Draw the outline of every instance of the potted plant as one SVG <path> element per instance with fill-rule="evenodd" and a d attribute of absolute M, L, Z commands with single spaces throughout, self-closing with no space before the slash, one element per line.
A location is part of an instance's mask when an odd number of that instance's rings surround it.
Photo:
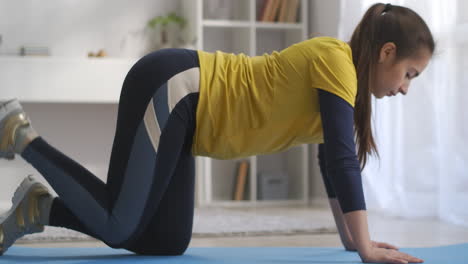
<path fill-rule="evenodd" d="M 160 29 L 160 42 L 162 47 L 167 47 L 171 45 L 173 43 L 169 43 L 169 29 L 171 25 L 175 25 L 179 27 L 181 31 L 185 26 L 187 22 L 185 18 L 179 16 L 174 12 L 172 12 L 167 15 L 161 16 L 157 16 L 148 21 L 148 27 L 154 30 Z"/>

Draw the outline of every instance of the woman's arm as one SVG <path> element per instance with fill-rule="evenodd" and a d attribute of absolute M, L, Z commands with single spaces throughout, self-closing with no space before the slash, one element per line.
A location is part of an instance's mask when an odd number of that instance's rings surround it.
<path fill-rule="evenodd" d="M 359 254 L 363 259 L 371 253 L 372 247 L 372 243 L 370 239 L 369 230 L 368 232 L 367 211 L 365 210 L 359 210 L 346 213 L 344 215 L 345 222 L 348 227 L 352 237 L 353 237 L 353 243 Z"/>
<path fill-rule="evenodd" d="M 324 139 L 323 150 L 325 169 L 329 182 L 327 190 L 330 189 L 336 197 L 343 215 L 343 224 L 341 224 L 338 216 L 337 228 L 340 224 L 343 228 L 345 225 L 349 231 L 349 235 L 352 239 L 354 246 L 362 257 L 366 255 L 371 248 L 371 243 L 368 229 L 366 209 L 359 162 L 357 159 L 356 148 L 354 141 L 354 108 L 341 98 L 329 92 L 319 89 L 318 91 Z M 346 232 L 342 235 L 346 236 Z"/>
<path fill-rule="evenodd" d="M 356 248 L 363 262 L 382 263 L 422 262 L 423 261 L 405 253 L 394 250 L 394 246 L 383 243 L 374 242 L 370 240 L 367 218 L 367 214 L 363 191 L 360 167 L 357 158 L 353 132 L 354 118 L 353 120 L 354 109 L 346 101 L 335 95 L 319 90 L 320 111 L 324 133 L 326 169 L 333 191 L 336 192 L 336 196 L 343 213 L 344 222 L 343 226 L 347 226 L 354 247 Z"/>
<path fill-rule="evenodd" d="M 328 197 L 329 202 L 340 237 L 342 243 L 346 250 L 351 251 L 356 251 L 357 249 L 355 245 L 345 220 L 342 209 L 336 196 L 334 188 L 328 176 L 326 168 L 325 153 L 325 149 L 324 144 L 319 144 L 317 157 L 319 162 L 321 172 L 323 180 Z M 376 247 L 383 248 L 399 250 L 396 246 L 387 243 L 381 242 L 376 242 L 371 240 L 371 244 Z"/>
<path fill-rule="evenodd" d="M 332 184 L 330 181 L 326 168 L 325 152 L 325 148 L 324 144 L 319 144 L 318 149 L 318 153 L 317 157 L 319 162 L 319 166 L 321 173 L 326 192 L 327 192 L 328 199 L 334 218 L 340 237 L 342 243 L 345 249 L 351 251 L 355 250 L 352 240 L 351 236 L 345 222 L 341 207 L 337 198 L 336 199 L 336 194 Z"/>
<path fill-rule="evenodd" d="M 341 208 L 339 202 L 336 198 L 329 198 L 330 207 L 331 207 L 338 230 L 340 235 L 341 240 L 346 250 L 351 251 L 356 251 L 357 249 L 354 244 L 352 237 L 346 223 L 346 221 Z M 376 242 L 371 240 L 371 244 L 376 247 L 399 250 L 397 246 L 382 242 Z M 363 220 L 366 221 L 367 217 Z"/>
<path fill-rule="evenodd" d="M 337 228 L 338 229 L 341 241 L 345 249 L 351 251 L 355 250 L 355 249 L 351 235 L 347 227 L 341 208 L 337 199 L 335 198 L 328 198 L 329 202 L 334 218 Z"/>

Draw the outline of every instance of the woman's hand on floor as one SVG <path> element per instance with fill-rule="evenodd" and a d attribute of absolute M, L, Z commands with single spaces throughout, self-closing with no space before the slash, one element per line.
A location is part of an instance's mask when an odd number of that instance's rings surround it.
<path fill-rule="evenodd" d="M 380 248 L 374 247 L 369 248 L 371 249 L 366 250 L 365 254 L 359 254 L 363 263 L 384 263 L 399 264 L 416 263 L 420 263 L 424 262 L 423 260 L 400 251 L 393 249 Z"/>
<path fill-rule="evenodd" d="M 397 250 L 399 249 L 395 246 L 384 242 L 371 241 L 372 248 L 373 247 L 379 248 L 392 249 Z M 355 247 L 353 242 L 350 242 L 349 245 L 345 246 L 346 251 L 357 251 L 356 247 Z"/>
<path fill-rule="evenodd" d="M 372 247 L 371 253 L 366 256 L 361 256 L 362 261 L 365 263 L 370 263 L 368 262 L 377 263 L 422 263 L 423 260 L 412 256 L 408 254 L 398 251 L 398 247 L 384 242 L 371 241 L 371 249 Z M 355 247 L 353 242 L 351 240 L 345 248 L 348 251 L 358 251 Z"/>

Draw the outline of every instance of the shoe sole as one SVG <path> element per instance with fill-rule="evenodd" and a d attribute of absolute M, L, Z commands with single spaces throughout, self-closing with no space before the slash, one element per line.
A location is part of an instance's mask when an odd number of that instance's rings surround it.
<path fill-rule="evenodd" d="M 15 98 L 0 104 L 0 131 L 3 131 L 5 126 L 9 126 L 8 130 L 9 129 L 15 130 L 20 126 L 29 124 L 29 122 L 25 122 L 23 121 L 29 119 L 24 112 L 21 105 L 19 101 Z M 14 139 L 6 138 L 3 137 L 7 136 L 12 136 L 10 135 L 3 135 L 3 133 L 0 133 L 0 158 L 5 158 L 9 160 L 14 160 L 15 154 L 13 150 L 13 146 L 10 145 L 15 143 L 13 142 L 8 142 Z M 12 131 L 13 136 L 16 131 Z M 12 118 L 17 120 L 8 120 Z M 17 116 L 21 114 L 25 116 Z M 11 123 L 7 121 L 13 122 Z"/>
<path fill-rule="evenodd" d="M 20 237 L 29 234 L 41 232 L 44 230 L 44 226 L 39 223 L 40 215 L 40 211 L 38 205 L 38 198 L 43 195 L 49 194 L 47 187 L 33 178 L 32 176 L 27 176 L 22 182 L 15 192 L 12 199 L 12 208 L 7 212 L 0 216 L 0 256 L 7 251 L 10 246 Z M 25 206 L 27 206 L 27 211 L 23 210 Z M 9 233 L 4 233 L 6 229 Z"/>
<path fill-rule="evenodd" d="M 9 100 L 0 104 L 0 120 L 2 120 L 13 110 L 17 109 L 21 109 L 22 111 L 22 107 L 17 99 L 12 99 L 10 100 Z"/>

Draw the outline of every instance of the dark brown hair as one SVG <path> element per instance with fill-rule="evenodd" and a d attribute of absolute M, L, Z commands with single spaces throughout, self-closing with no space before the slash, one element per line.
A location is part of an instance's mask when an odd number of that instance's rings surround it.
<path fill-rule="evenodd" d="M 358 89 L 356 99 L 354 117 L 354 122 L 355 126 L 354 131 L 356 137 L 358 148 L 358 158 L 363 170 L 367 161 L 367 155 L 371 155 L 373 151 L 379 156 L 376 144 L 373 137 L 371 125 L 371 93 L 370 80 L 374 74 L 374 70 L 379 58 L 380 51 L 383 45 L 388 42 L 392 42 L 397 46 L 396 55 L 397 61 L 417 55 L 424 47 L 432 54 L 434 53 L 435 45 L 432 35 L 428 27 L 424 21 L 417 13 L 410 9 L 402 6 L 387 5 L 380 3 L 373 5 L 367 10 L 362 19 L 354 31 L 349 43 L 353 54 L 353 62 L 356 68 L 358 81 Z"/>

